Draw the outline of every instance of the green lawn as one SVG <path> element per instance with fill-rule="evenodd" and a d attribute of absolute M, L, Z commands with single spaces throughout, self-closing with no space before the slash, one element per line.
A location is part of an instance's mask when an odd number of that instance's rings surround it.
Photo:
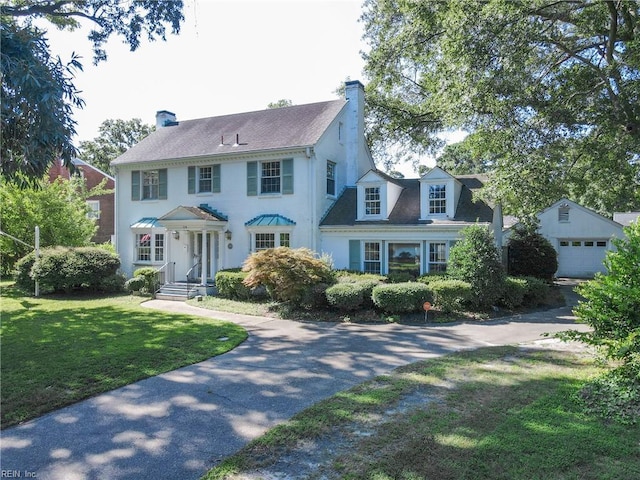
<path fill-rule="evenodd" d="M 322 401 L 268 432 L 205 475 L 206 480 L 248 478 L 242 475 L 251 472 L 270 478 L 336 478 L 354 480 L 428 479 L 457 480 L 499 479 L 510 480 L 554 479 L 571 480 L 620 480 L 640 477 L 640 425 L 623 425 L 586 414 L 578 399 L 581 383 L 601 371 L 591 356 L 563 351 L 524 351 L 514 347 L 493 347 L 446 356 L 410 365 Z"/>
<path fill-rule="evenodd" d="M 247 337 L 246 331 L 236 324 L 197 317 L 163 312 L 142 307 L 143 298 L 126 295 L 97 297 L 93 296 L 46 296 L 38 298 L 23 296 L 6 282 L 1 283 L 1 379 L 2 427 L 16 424 L 55 409 L 141 379 L 201 361 L 233 349 Z"/>

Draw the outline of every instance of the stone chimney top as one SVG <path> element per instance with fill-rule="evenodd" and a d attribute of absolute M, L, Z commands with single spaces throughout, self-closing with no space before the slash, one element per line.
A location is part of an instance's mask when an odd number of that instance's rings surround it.
<path fill-rule="evenodd" d="M 176 119 L 176 115 L 172 112 L 165 110 L 161 110 L 156 112 L 156 129 L 162 128 L 167 126 L 176 125 L 177 123 Z"/>

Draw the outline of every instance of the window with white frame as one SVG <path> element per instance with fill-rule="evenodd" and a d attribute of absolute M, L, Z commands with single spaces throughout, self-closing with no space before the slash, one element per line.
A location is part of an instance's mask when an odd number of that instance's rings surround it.
<path fill-rule="evenodd" d="M 284 247 L 290 247 L 290 232 L 256 232 L 254 235 L 254 252 L 271 248 Z"/>
<path fill-rule="evenodd" d="M 381 274 L 381 244 L 378 242 L 364 242 L 364 262 L 363 269 L 365 273 Z"/>
<path fill-rule="evenodd" d="M 436 185 L 429 185 L 429 214 L 433 215 L 446 214 L 446 185 L 442 184 Z"/>
<path fill-rule="evenodd" d="M 331 161 L 327 161 L 326 180 L 326 191 L 327 195 L 336 196 L 336 164 Z"/>
<path fill-rule="evenodd" d="M 365 187 L 365 215 L 379 215 L 381 212 L 381 206 L 380 187 Z"/>
<path fill-rule="evenodd" d="M 155 199 L 159 198 L 159 171 L 157 170 L 142 171 L 142 199 Z"/>
<path fill-rule="evenodd" d="M 281 189 L 281 166 L 279 161 L 274 161 L 270 162 L 261 162 L 261 178 L 260 182 L 261 188 L 260 190 L 262 194 L 275 193 L 280 193 Z"/>
<path fill-rule="evenodd" d="M 100 219 L 100 201 L 98 200 L 87 200 L 86 202 L 90 210 L 87 214 L 88 218 L 97 220 Z"/>
<path fill-rule="evenodd" d="M 206 166 L 204 167 L 198 167 L 198 192 L 212 192 L 212 166 Z"/>
<path fill-rule="evenodd" d="M 446 255 L 446 243 L 429 243 L 429 253 L 428 272 L 445 272 L 447 264 Z"/>
<path fill-rule="evenodd" d="M 162 233 L 154 233 L 147 231 L 148 232 L 136 233 L 135 236 L 135 258 L 137 262 L 147 262 L 151 263 L 158 262 L 163 262 L 165 257 L 165 235 Z"/>

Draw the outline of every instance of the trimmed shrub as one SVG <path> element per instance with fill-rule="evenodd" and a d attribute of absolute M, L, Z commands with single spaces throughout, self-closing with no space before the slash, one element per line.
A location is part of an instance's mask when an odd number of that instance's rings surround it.
<path fill-rule="evenodd" d="M 471 297 L 471 286 L 469 283 L 459 280 L 443 278 L 439 280 L 434 279 L 429 282 L 428 288 L 433 294 L 433 298 L 435 307 L 443 312 L 448 313 L 458 311 L 464 311 L 469 304 Z"/>
<path fill-rule="evenodd" d="M 223 270 L 216 273 L 215 279 L 215 283 L 219 296 L 230 299 L 247 300 L 251 298 L 251 289 L 243 283 L 248 274 L 244 272 L 235 269 L 233 270 Z"/>
<path fill-rule="evenodd" d="M 346 270 L 339 270 L 334 272 L 335 278 L 338 283 L 357 283 L 361 282 L 370 281 L 379 284 L 386 283 L 387 279 L 386 277 L 381 275 L 369 273 L 357 272 Z"/>
<path fill-rule="evenodd" d="M 405 282 L 407 283 L 388 284 L 378 285 L 372 289 L 372 299 L 374 304 L 378 309 L 391 314 L 417 312 L 422 310 L 424 301 L 433 301 L 433 294 L 426 285 L 416 282 Z"/>
<path fill-rule="evenodd" d="M 534 307 L 543 303 L 547 297 L 550 287 L 546 281 L 533 277 L 521 277 L 526 281 L 527 287 L 523 302 L 523 305 Z"/>
<path fill-rule="evenodd" d="M 144 290 L 146 286 L 146 281 L 145 277 L 141 276 L 137 276 L 129 279 L 124 283 L 124 287 L 127 292 L 139 292 Z"/>
<path fill-rule="evenodd" d="M 99 281 L 98 290 L 102 292 L 109 293 L 115 293 L 122 292 L 126 281 L 126 277 L 120 273 L 116 273 L 112 275 L 104 278 Z"/>
<path fill-rule="evenodd" d="M 526 279 L 524 278 L 507 277 L 504 282 L 502 295 L 499 301 L 499 305 L 509 309 L 513 309 L 523 305 L 525 297 L 529 289 L 529 285 Z"/>
<path fill-rule="evenodd" d="M 461 230 L 462 239 L 451 248 L 447 271 L 452 278 L 468 282 L 471 286 L 472 295 L 471 300 L 472 308 L 487 309 L 498 301 L 502 293 L 505 274 L 501 259 L 501 255 L 496 246 L 494 236 L 488 228 L 480 225 L 474 225 Z"/>
<path fill-rule="evenodd" d="M 251 289 L 261 285 L 265 286 L 272 299 L 286 304 L 295 305 L 304 304 L 308 289 L 317 284 L 334 284 L 333 273 L 327 261 L 319 258 L 310 250 L 305 248 L 293 249 L 286 247 L 279 247 L 255 252 L 248 257 L 243 266 L 243 271 L 249 272 L 243 283 Z"/>
<path fill-rule="evenodd" d="M 447 280 L 451 278 L 444 272 L 435 272 L 433 273 L 429 273 L 421 276 L 416 279 L 416 281 L 428 285 L 432 282 L 436 281 Z"/>
<path fill-rule="evenodd" d="M 100 248 L 90 247 L 49 247 L 41 250 L 39 260 L 35 262 L 35 254 L 29 254 L 23 260 L 18 262 L 19 269 L 16 273 L 16 283 L 18 287 L 27 290 L 32 290 L 36 279 L 39 281 L 41 292 L 63 292 L 68 293 L 73 290 L 80 289 L 92 291 L 104 291 L 104 288 L 113 289 L 113 282 L 105 283 L 106 279 L 113 277 L 120 265 L 120 261 L 117 255 Z"/>
<path fill-rule="evenodd" d="M 372 306 L 371 295 L 373 288 L 379 284 L 377 281 L 365 281 L 367 282 L 349 283 L 340 283 L 330 286 L 326 291 L 326 297 L 329 305 L 340 310 L 352 311 Z"/>
<path fill-rule="evenodd" d="M 159 288 L 158 281 L 158 271 L 153 267 L 142 267 L 134 271 L 134 277 L 140 276 L 144 278 L 146 283 L 145 284 L 144 291 L 147 293 L 153 293 Z"/>
<path fill-rule="evenodd" d="M 25 292 L 33 292 L 35 288 L 35 284 L 34 280 L 31 276 L 31 270 L 35 262 L 35 252 L 31 252 L 20 259 L 15 263 L 14 278 L 16 287 Z"/>
<path fill-rule="evenodd" d="M 508 242 L 509 252 L 509 274 L 516 276 L 529 276 L 551 281 L 558 267 L 557 253 L 549 241 L 531 228 L 521 227 L 516 227 L 513 232 Z"/>

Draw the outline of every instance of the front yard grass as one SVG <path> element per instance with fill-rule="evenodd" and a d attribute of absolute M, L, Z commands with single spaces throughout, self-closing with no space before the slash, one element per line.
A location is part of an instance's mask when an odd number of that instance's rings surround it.
<path fill-rule="evenodd" d="M 371 480 L 414 479 L 472 480 L 485 479 L 523 480 L 538 479 L 612 480 L 640 478 L 640 425 L 623 425 L 587 414 L 577 399 L 582 382 L 602 371 L 591 354 L 557 350 L 521 349 L 517 347 L 488 347 L 412 364 L 333 396 L 296 415 L 289 421 L 271 430 L 207 473 L 205 479 L 275 478 Z"/>
<path fill-rule="evenodd" d="M 246 330 L 236 324 L 199 317 L 162 312 L 141 307 L 142 298 L 129 295 L 103 296 L 66 296 L 26 297 L 10 286 L 10 282 L 1 282 L 1 380 L 2 428 L 22 422 L 58 408 L 121 386 L 184 366 L 196 363 L 231 350 L 247 338 Z"/>

